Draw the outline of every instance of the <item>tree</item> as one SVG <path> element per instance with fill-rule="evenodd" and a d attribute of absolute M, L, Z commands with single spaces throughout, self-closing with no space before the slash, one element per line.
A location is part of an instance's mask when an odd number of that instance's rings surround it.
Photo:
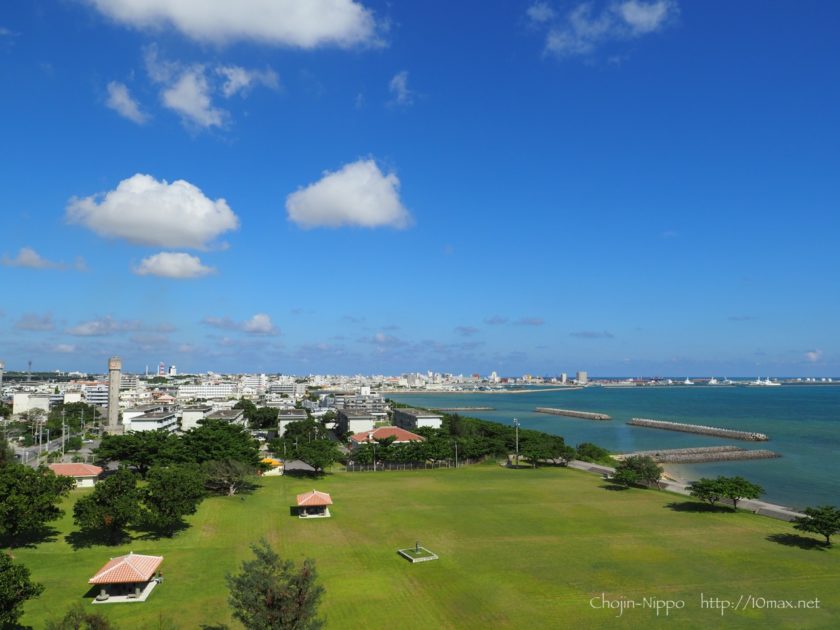
<path fill-rule="evenodd" d="M 209 461 L 230 459 L 239 461 L 255 469 L 260 465 L 259 443 L 252 438 L 247 429 L 241 426 L 220 420 L 202 420 L 198 426 L 190 430 L 181 437 L 184 451 L 189 459 L 200 464 Z"/>
<path fill-rule="evenodd" d="M 0 467 L 11 465 L 17 463 L 14 450 L 5 440 L 0 443 Z"/>
<path fill-rule="evenodd" d="M 340 452 L 338 446 L 334 441 L 325 439 L 318 439 L 311 442 L 301 442 L 295 452 L 295 456 L 299 459 L 309 464 L 318 470 L 324 470 L 333 464 L 340 456 Z"/>
<path fill-rule="evenodd" d="M 106 534 L 110 542 L 116 542 L 123 538 L 125 527 L 136 520 L 140 513 L 140 496 L 135 475 L 125 467 L 116 473 L 97 483 L 92 493 L 79 499 L 74 507 L 74 521 L 83 531 L 92 532 L 101 531 Z"/>
<path fill-rule="evenodd" d="M 257 544 L 250 546 L 256 558 L 242 562 L 242 571 L 237 575 L 227 575 L 226 579 L 230 593 L 229 601 L 234 617 L 242 623 L 247 630 L 317 630 L 323 626 L 323 620 L 317 618 L 317 609 L 325 589 L 318 584 L 314 561 L 306 558 L 299 570 L 292 561 L 282 561 L 263 539 Z"/>
<path fill-rule="evenodd" d="M 147 485 L 143 490 L 143 503 L 147 510 L 147 517 L 153 525 L 165 531 L 171 536 L 181 523 L 184 516 L 194 514 L 206 494 L 204 485 L 205 477 L 201 469 L 196 464 L 176 465 L 165 467 L 153 467 L 147 477 Z"/>
<path fill-rule="evenodd" d="M 247 479 L 255 473 L 255 468 L 245 463 L 235 459 L 223 459 L 204 462 L 202 469 L 205 475 L 205 487 L 212 492 L 229 496 L 233 496 L 247 484 Z"/>
<path fill-rule="evenodd" d="M 713 506 L 721 499 L 723 489 L 719 479 L 702 478 L 690 483 L 687 487 L 691 495 Z"/>
<path fill-rule="evenodd" d="M 733 477 L 718 477 L 717 481 L 719 485 L 721 495 L 731 500 L 733 504 L 733 510 L 737 509 L 738 501 L 744 499 L 755 499 L 761 496 L 764 492 L 762 487 L 747 480 L 739 476 Z"/>
<path fill-rule="evenodd" d="M 81 603 L 77 603 L 69 609 L 62 619 L 58 620 L 48 621 L 45 626 L 46 630 L 116 630 L 116 627 L 103 615 L 93 611 L 88 611 Z"/>
<path fill-rule="evenodd" d="M 43 585 L 30 581 L 30 570 L 21 564 L 15 563 L 12 557 L 4 552 L 0 551 L 0 628 L 15 627 L 19 618 L 22 614 L 22 605 L 26 600 L 38 597 L 44 590 Z"/>
<path fill-rule="evenodd" d="M 244 412 L 244 417 L 250 426 L 252 418 L 255 413 L 256 413 L 257 409 L 256 405 L 252 401 L 242 398 L 232 407 L 235 409 L 242 409 Z"/>
<path fill-rule="evenodd" d="M 632 485 L 636 484 L 645 485 L 658 484 L 660 478 L 663 472 L 663 468 L 656 463 L 651 457 L 645 456 L 631 456 L 619 462 L 611 479 L 617 483 L 624 485 Z"/>
<path fill-rule="evenodd" d="M 809 507 L 804 510 L 806 516 L 796 518 L 794 522 L 794 527 L 798 530 L 821 535 L 825 537 L 825 546 L 831 547 L 831 536 L 840 533 L 840 509 L 833 506 L 823 505 L 825 506 Z"/>
<path fill-rule="evenodd" d="M 533 468 L 536 468 L 541 460 L 546 460 L 551 458 L 551 448 L 544 440 L 530 439 L 520 444 L 520 453 L 531 463 Z"/>
<path fill-rule="evenodd" d="M 43 467 L 35 469 L 19 464 L 13 464 L 0 467 L 0 535 L 8 539 L 10 546 L 25 533 L 35 532 L 43 528 L 47 522 L 56 520 L 62 516 L 63 512 L 57 505 L 68 494 L 75 484 L 71 478 L 58 476 L 48 469 Z"/>
<path fill-rule="evenodd" d="M 276 429 L 277 425 L 279 409 L 268 407 L 259 407 L 254 411 L 249 420 L 249 426 L 253 429 Z"/>
<path fill-rule="evenodd" d="M 144 479 L 148 471 L 153 466 L 161 466 L 188 461 L 188 456 L 179 437 L 164 430 L 150 431 L 132 432 L 122 435 L 105 435 L 95 452 L 95 456 L 98 461 L 108 462 L 115 461 L 134 467 Z"/>
<path fill-rule="evenodd" d="M 289 441 L 293 441 L 297 440 L 299 444 L 305 441 L 321 440 L 328 439 L 329 435 L 323 424 L 310 419 L 287 423 L 282 439 Z"/>
<path fill-rule="evenodd" d="M 593 462 L 609 462 L 612 460 L 609 451 L 589 442 L 585 442 L 578 445 L 576 449 L 576 457 L 582 461 Z"/>

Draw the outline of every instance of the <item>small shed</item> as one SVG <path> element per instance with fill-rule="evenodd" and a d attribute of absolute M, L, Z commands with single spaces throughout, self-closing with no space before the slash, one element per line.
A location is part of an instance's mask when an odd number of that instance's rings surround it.
<path fill-rule="evenodd" d="M 297 495 L 297 500 L 298 516 L 301 518 L 327 518 L 331 516 L 328 506 L 334 504 L 330 495 L 313 489 L 311 492 L 304 493 Z"/>
<path fill-rule="evenodd" d="M 164 557 L 138 554 L 132 552 L 127 555 L 112 558 L 90 579 L 89 583 L 100 587 L 100 591 L 93 603 L 116 603 L 121 602 L 144 601 L 156 585 L 162 581 L 162 577 L 156 575 Z"/>
<path fill-rule="evenodd" d="M 71 477 L 75 480 L 77 487 L 82 488 L 93 487 L 103 470 L 101 467 L 90 464 L 80 463 L 53 463 L 48 466 L 56 475 Z"/>
<path fill-rule="evenodd" d="M 312 475 L 317 472 L 315 468 L 309 464 L 301 460 L 293 460 L 284 463 L 284 474 L 299 475 Z"/>

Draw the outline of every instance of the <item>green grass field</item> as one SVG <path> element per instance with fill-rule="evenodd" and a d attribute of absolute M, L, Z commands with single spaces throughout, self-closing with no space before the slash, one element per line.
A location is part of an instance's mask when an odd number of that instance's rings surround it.
<path fill-rule="evenodd" d="M 110 557 L 129 552 L 162 554 L 165 580 L 145 603 L 98 606 L 122 628 L 198 628 L 203 624 L 226 623 L 238 628 L 229 615 L 224 577 L 250 555 L 249 544 L 264 536 L 283 556 L 297 560 L 314 557 L 326 593 L 321 610 L 329 628 L 466 628 L 647 627 L 669 623 L 681 628 L 735 627 L 834 628 L 840 618 L 840 549 L 802 548 L 789 538 L 786 545 L 767 538 L 795 534 L 790 524 L 744 513 L 711 513 L 671 509 L 667 504 L 688 499 L 651 490 L 611 491 L 594 475 L 567 469 L 507 470 L 494 464 L 455 470 L 334 474 L 316 481 L 277 477 L 263 479 L 254 495 L 208 499 L 190 520 L 191 528 L 168 540 L 140 540 L 116 548 L 100 546 L 74 551 L 64 538 L 73 529 L 70 514 L 73 496 L 54 540 L 14 553 L 46 587 L 44 595 L 28 604 L 22 622 L 38 628 L 87 594 L 87 579 Z M 742 595 L 778 600 L 820 599 L 820 609 L 757 609 L 735 612 L 701 608 L 701 595 L 737 600 Z M 684 608 L 658 618 L 652 609 L 616 610 L 593 609 L 589 601 L 604 594 L 607 600 L 653 598 L 684 601 Z M 333 494 L 332 518 L 305 520 L 289 515 L 296 494 L 314 488 Z M 436 561 L 412 565 L 395 552 L 418 541 L 441 557 Z"/>

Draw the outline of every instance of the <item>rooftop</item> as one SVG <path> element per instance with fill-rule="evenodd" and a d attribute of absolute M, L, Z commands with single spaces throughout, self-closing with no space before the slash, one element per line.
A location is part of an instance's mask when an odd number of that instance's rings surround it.
<path fill-rule="evenodd" d="M 176 416 L 174 412 L 160 411 L 158 412 L 150 412 L 136 417 L 131 420 L 132 423 L 146 421 L 161 420 Z"/>
<path fill-rule="evenodd" d="M 86 477 L 97 476 L 101 474 L 103 469 L 101 467 L 90 464 L 80 463 L 53 463 L 48 466 L 56 475 L 72 477 Z"/>
<path fill-rule="evenodd" d="M 297 505 L 301 507 L 324 506 L 332 505 L 333 503 L 329 494 L 322 492 L 313 489 L 311 492 L 304 493 L 297 495 Z"/>
<path fill-rule="evenodd" d="M 378 440 L 388 439 L 394 437 L 394 442 L 426 441 L 424 437 L 399 427 L 391 426 L 380 427 L 372 431 L 368 431 L 352 435 L 350 439 L 357 443 L 369 443 Z"/>
<path fill-rule="evenodd" d="M 393 411 L 398 412 L 409 415 L 417 417 L 429 417 L 442 418 L 442 416 L 438 414 L 431 412 L 414 408 L 397 408 Z"/>
<path fill-rule="evenodd" d="M 244 411 L 241 409 L 231 409 L 229 410 L 218 410 L 211 413 L 207 415 L 207 419 L 232 420 L 244 415 Z"/>
<path fill-rule="evenodd" d="M 145 582 L 152 578 L 163 560 L 163 556 L 155 556 L 136 554 L 132 552 L 128 555 L 112 558 L 88 581 L 92 584 L 111 584 Z"/>

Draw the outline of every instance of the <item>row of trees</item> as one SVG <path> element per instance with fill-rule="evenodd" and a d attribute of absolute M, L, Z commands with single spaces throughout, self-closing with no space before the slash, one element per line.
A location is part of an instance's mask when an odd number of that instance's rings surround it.
<path fill-rule="evenodd" d="M 737 509 L 737 505 L 740 500 L 756 499 L 765 493 L 762 487 L 739 476 L 731 477 L 720 476 L 714 479 L 702 478 L 690 483 L 688 489 L 691 495 L 713 506 L 719 501 L 725 498 L 731 500 L 733 510 Z"/>

